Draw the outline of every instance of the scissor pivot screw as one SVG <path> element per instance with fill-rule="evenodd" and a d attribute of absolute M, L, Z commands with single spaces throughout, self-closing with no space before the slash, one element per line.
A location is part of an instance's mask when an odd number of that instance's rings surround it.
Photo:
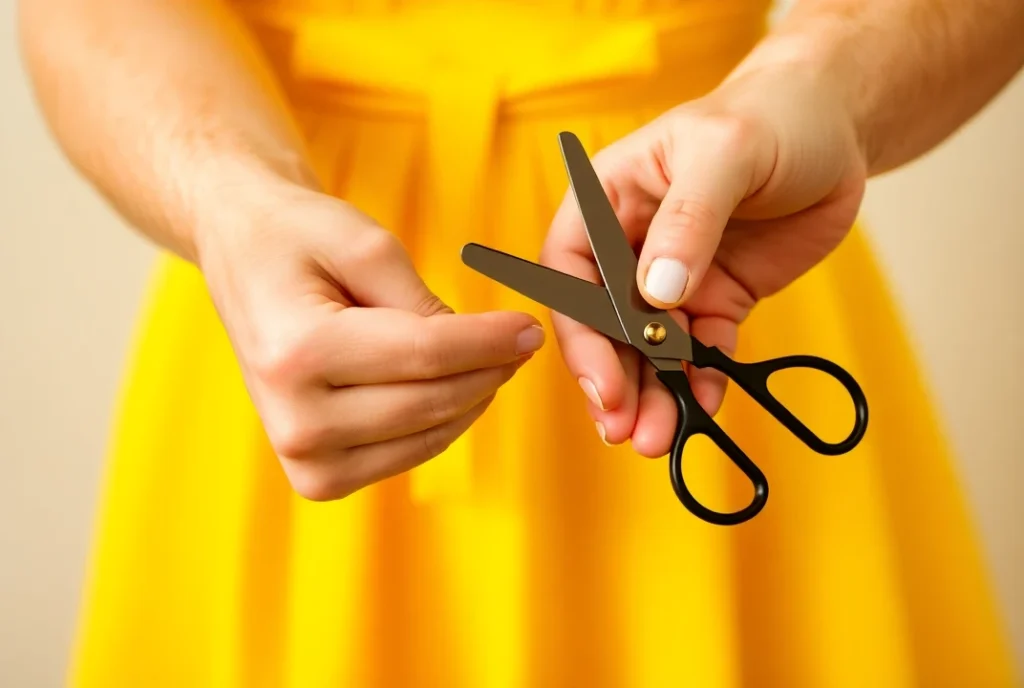
<path fill-rule="evenodd" d="M 667 334 L 666 328 L 661 324 L 657 322 L 652 322 L 647 324 L 644 330 L 644 338 L 649 344 L 658 345 L 665 341 Z"/>

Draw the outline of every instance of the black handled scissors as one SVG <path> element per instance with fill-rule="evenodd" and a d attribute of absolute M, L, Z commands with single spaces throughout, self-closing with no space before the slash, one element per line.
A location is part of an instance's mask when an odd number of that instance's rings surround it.
<path fill-rule="evenodd" d="M 767 501 L 768 485 L 763 473 L 704 410 L 696 400 L 680 362 L 687 361 L 697 368 L 711 367 L 727 375 L 813 451 L 823 455 L 841 455 L 856 447 L 866 432 L 868 413 L 866 398 L 856 380 L 836 363 L 814 356 L 788 356 L 757 363 L 738 363 L 714 347 L 707 347 L 680 328 L 667 312 L 648 305 L 641 295 L 636 283 L 637 259 L 578 137 L 565 131 L 558 136 L 571 185 L 605 286 L 598 285 L 478 244 L 468 244 L 461 250 L 464 264 L 535 301 L 615 339 L 638 349 L 656 369 L 658 379 L 674 394 L 678 412 L 678 422 L 669 461 L 670 478 L 677 497 L 690 512 L 711 524 L 734 525 L 747 521 L 759 513 Z M 856 417 L 854 428 L 845 440 L 829 444 L 810 430 L 773 396 L 766 385 L 770 374 L 793 368 L 811 368 L 832 376 L 844 386 L 854 402 Z M 755 493 L 749 505 L 735 512 L 718 512 L 704 506 L 692 495 L 683 477 L 682 460 L 685 443 L 695 435 L 705 435 L 713 441 L 751 481 Z"/>

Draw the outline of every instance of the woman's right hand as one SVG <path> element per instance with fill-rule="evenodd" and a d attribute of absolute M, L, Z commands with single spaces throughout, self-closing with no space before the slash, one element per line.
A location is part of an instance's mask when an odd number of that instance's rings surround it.
<path fill-rule="evenodd" d="M 398 239 L 346 202 L 299 186 L 235 190 L 230 207 L 208 214 L 197 234 L 198 261 L 238 358 L 247 388 L 294 490 L 314 501 L 339 499 L 367 485 L 409 469 L 441 453 L 483 413 L 496 392 L 543 343 L 545 334 L 534 317 L 514 311 L 456 315 L 426 287 Z"/>

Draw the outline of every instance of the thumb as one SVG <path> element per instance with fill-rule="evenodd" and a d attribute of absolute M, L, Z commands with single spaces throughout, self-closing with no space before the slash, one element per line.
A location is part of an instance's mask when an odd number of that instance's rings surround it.
<path fill-rule="evenodd" d="M 650 304 L 663 309 L 676 307 L 692 295 L 699 285 L 715 254 L 730 216 L 748 192 L 752 175 L 748 156 L 724 155 L 721 147 L 699 144 L 694 150 L 679 150 L 669 165 L 670 185 L 651 222 L 639 259 L 637 279 L 641 292 Z"/>
<path fill-rule="evenodd" d="M 389 308 L 410 311 L 425 317 L 453 311 L 430 290 L 416 270 L 412 260 L 402 243 L 395 235 L 371 222 L 365 222 L 356 227 L 351 227 L 343 248 L 336 257 L 335 278 L 359 306 Z"/>

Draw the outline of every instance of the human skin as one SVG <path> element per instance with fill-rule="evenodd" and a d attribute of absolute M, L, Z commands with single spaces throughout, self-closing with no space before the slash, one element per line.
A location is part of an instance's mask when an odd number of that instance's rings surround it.
<path fill-rule="evenodd" d="M 452 314 L 425 286 L 396 237 L 348 203 L 324 194 L 311 170 L 299 135 L 264 56 L 227 3 L 215 0 L 23 0 L 18 7 L 22 52 L 42 111 L 68 158 L 131 224 L 157 244 L 199 266 L 240 363 L 248 389 L 293 488 L 308 499 L 333 500 L 430 459 L 465 431 L 545 337 L 536 320 L 523 313 Z M 595 155 L 594 162 L 629 233 L 643 246 L 637 280 L 649 302 L 668 308 L 704 342 L 731 351 L 738 326 L 755 302 L 794 280 L 835 248 L 852 226 L 868 176 L 906 163 L 943 140 L 991 99 L 1024 63 L 1024 4 L 1016 0 L 803 0 L 714 92 L 678 107 Z M 673 401 L 633 353 L 617 353 L 605 338 L 555 313 L 555 330 L 568 367 L 580 379 L 599 432 L 608 443 L 630 441 L 640 454 L 659 457 L 668 450 L 676 413 Z M 598 276 L 580 222 L 566 200 L 553 222 L 542 261 L 595 282 Z M 693 372 L 695 395 L 710 412 L 721 404 L 725 381 L 713 373 Z"/>
<path fill-rule="evenodd" d="M 706 96 L 679 106 L 594 155 L 594 165 L 632 242 L 641 245 L 637 282 L 647 302 L 668 310 L 703 343 L 731 353 L 736 345 L 738 327 L 758 300 L 777 292 L 823 259 L 842 241 L 854 223 L 868 177 L 909 162 L 941 142 L 995 96 L 1024 63 L 1024 4 L 1017 0 L 989 0 L 967 3 L 949 0 L 803 0 L 720 85 Z M 669 451 L 677 412 L 672 398 L 635 350 L 615 346 L 605 337 L 556 313 L 552 321 L 565 361 L 587 394 L 589 410 L 604 441 L 615 444 L 629 440 L 639 454 L 658 458 Z M 565 197 L 551 228 L 541 259 L 544 264 L 595 282 L 600 278 L 572 194 Z M 727 379 L 718 371 L 691 369 L 690 376 L 695 397 L 712 414 L 721 406 Z"/>

